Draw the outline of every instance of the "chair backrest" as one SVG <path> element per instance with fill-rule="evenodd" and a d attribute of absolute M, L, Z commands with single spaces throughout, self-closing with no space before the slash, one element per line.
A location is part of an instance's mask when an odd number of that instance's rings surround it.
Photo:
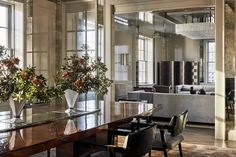
<path fill-rule="evenodd" d="M 171 134 L 172 136 L 176 136 L 182 133 L 185 128 L 187 122 L 188 112 L 187 110 L 185 111 L 180 114 L 176 116 L 172 117 L 171 123 L 170 124 L 172 129 L 168 131 L 172 133 Z"/>
<path fill-rule="evenodd" d="M 228 94 L 227 92 L 227 100 L 234 101 L 235 93 L 235 91 L 234 90 L 230 90 Z"/>
<path fill-rule="evenodd" d="M 136 132 L 132 133 L 128 135 L 128 139 L 127 143 L 125 156 L 130 157 L 141 157 L 148 153 L 148 152 L 152 150 L 152 146 L 154 138 L 155 138 L 156 126 L 155 124 L 152 125 Z"/>

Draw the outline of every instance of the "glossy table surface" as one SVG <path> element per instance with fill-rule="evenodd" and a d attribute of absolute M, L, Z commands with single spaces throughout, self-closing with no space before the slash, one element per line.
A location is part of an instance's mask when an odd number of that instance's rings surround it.
<path fill-rule="evenodd" d="M 12 124 L 8 123 L 8 121 L 11 116 L 10 112 L 0 112 L 0 157 L 5 156 L 27 156 L 67 143 L 81 139 L 86 136 L 94 134 L 111 126 L 117 123 L 130 120 L 136 116 L 150 114 L 159 109 L 150 104 L 144 103 L 117 102 L 109 103 L 102 101 L 94 101 L 78 102 L 77 106 L 80 110 L 84 110 L 86 107 L 86 112 L 82 112 L 82 114 L 76 114 L 69 116 L 64 113 L 66 107 L 66 103 L 62 101 L 56 101 L 47 105 L 43 105 L 25 109 L 21 118 L 25 121 L 24 125 L 16 126 Z"/>

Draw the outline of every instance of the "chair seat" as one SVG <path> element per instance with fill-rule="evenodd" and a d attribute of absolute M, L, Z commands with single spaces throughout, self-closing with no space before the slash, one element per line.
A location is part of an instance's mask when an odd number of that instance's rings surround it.
<path fill-rule="evenodd" d="M 118 157 L 124 156 L 127 157 L 139 157 L 143 156 L 148 153 L 152 150 L 152 145 L 155 135 L 157 125 L 156 124 L 152 124 L 144 128 L 128 134 L 128 136 L 126 136 L 123 147 L 112 145 L 108 145 L 106 146 L 108 151 L 103 151 L 97 152 L 91 155 L 91 157 L 110 157 L 110 155 Z"/>
<path fill-rule="evenodd" d="M 130 130 L 128 131 L 131 132 L 132 124 L 130 123 L 124 123 L 126 124 L 122 124 L 118 126 L 118 129 Z"/>
<path fill-rule="evenodd" d="M 120 129 L 124 131 L 130 132 L 130 133 L 136 130 L 137 130 L 142 127 L 141 124 L 146 124 L 146 120 L 141 119 L 140 118 L 138 123 L 137 120 L 134 120 L 129 123 L 122 124 L 117 127 L 117 129 Z"/>
<path fill-rule="evenodd" d="M 174 136 L 172 136 L 168 133 L 165 134 L 166 144 L 166 148 L 169 149 L 173 149 L 175 147 L 184 140 L 184 138 L 182 134 L 179 134 L 179 135 L 172 137 Z M 153 149 L 156 150 L 154 149 L 158 150 L 162 150 L 163 148 L 163 146 L 160 133 L 157 133 L 155 139 L 157 140 L 154 140 L 153 145 Z"/>
<path fill-rule="evenodd" d="M 91 154 L 91 157 L 110 157 L 110 155 L 109 151 L 101 151 L 99 152 L 98 152 Z M 114 156 L 118 157 L 122 157 L 120 153 L 116 153 L 116 155 Z"/>
<path fill-rule="evenodd" d="M 91 154 L 91 157 L 109 157 L 110 156 L 108 151 L 101 151 L 99 152 L 98 152 Z"/>

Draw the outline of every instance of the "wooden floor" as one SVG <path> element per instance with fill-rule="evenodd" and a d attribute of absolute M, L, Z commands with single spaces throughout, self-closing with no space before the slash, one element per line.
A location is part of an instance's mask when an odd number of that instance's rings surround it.
<path fill-rule="evenodd" d="M 214 126 L 198 125 L 187 125 L 187 126 L 184 132 L 184 136 L 185 138 L 183 144 L 188 146 L 197 145 L 203 146 L 210 147 L 211 150 L 216 147 L 223 148 L 231 148 L 235 149 L 235 154 L 236 152 L 236 142 L 223 141 L 219 140 L 215 140 L 214 135 Z M 44 152 L 37 154 L 30 157 L 47 157 L 46 152 Z M 153 152 L 152 155 L 152 157 L 162 156 L 161 152 Z M 54 149 L 52 150 L 51 151 L 51 157 L 55 157 L 55 149 Z M 170 153 L 170 157 L 175 157 L 175 155 L 171 155 Z M 177 149 L 175 153 L 179 153 Z M 217 156 L 215 154 L 211 156 Z M 197 156 L 199 155 L 195 155 L 193 156 Z M 200 154 L 199 157 L 201 156 Z M 199 153 L 201 153 L 200 151 Z M 188 156 L 187 154 L 186 156 Z M 212 155 L 208 155 L 210 156 Z"/>

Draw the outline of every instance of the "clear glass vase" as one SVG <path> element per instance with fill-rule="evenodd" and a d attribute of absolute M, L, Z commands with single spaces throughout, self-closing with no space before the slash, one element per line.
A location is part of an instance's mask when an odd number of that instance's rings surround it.
<path fill-rule="evenodd" d="M 73 90 L 69 89 L 68 89 L 64 91 L 66 100 L 67 101 L 68 109 L 64 112 L 68 113 L 72 113 L 76 112 L 76 109 L 74 107 L 79 95 L 79 93 Z"/>
<path fill-rule="evenodd" d="M 20 116 L 25 105 L 26 101 L 27 100 L 22 100 L 19 102 L 20 101 L 15 101 L 11 96 L 9 99 L 10 106 L 12 113 L 12 117 L 10 121 L 12 123 L 21 123 L 25 122 L 21 119 L 20 120 Z"/>

